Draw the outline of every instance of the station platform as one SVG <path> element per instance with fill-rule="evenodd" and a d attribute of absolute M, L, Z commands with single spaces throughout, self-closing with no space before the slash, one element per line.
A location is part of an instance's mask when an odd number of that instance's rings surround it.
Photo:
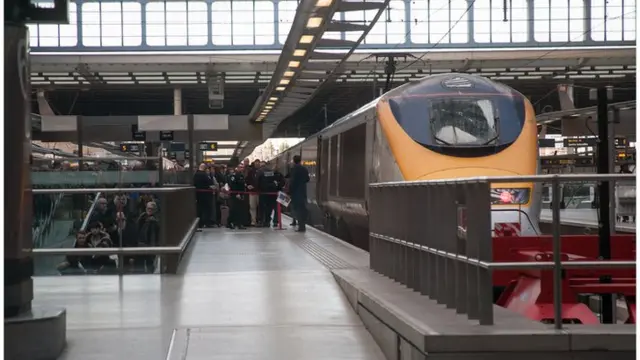
<path fill-rule="evenodd" d="M 598 229 L 598 214 L 596 209 L 564 209 L 560 211 L 560 221 L 562 225 L 568 227 L 585 228 Z M 636 233 L 636 224 L 627 222 L 617 222 L 616 227 L 616 231 L 626 233 Z M 552 223 L 552 213 L 550 209 L 543 209 L 541 212 L 540 221 L 543 223 Z"/>
<path fill-rule="evenodd" d="M 67 347 L 61 359 L 67 360 L 108 359 L 167 360 L 222 359 L 363 359 L 371 360 L 384 359 L 383 354 L 341 291 L 329 270 L 367 266 L 368 258 L 365 252 L 311 230 L 302 235 L 289 230 L 251 229 L 244 230 L 208 229 L 196 234 L 178 275 L 80 276 L 34 277 L 34 306 L 44 305 L 67 308 Z M 340 259 L 324 248 L 342 254 Z"/>
<path fill-rule="evenodd" d="M 602 325 L 595 327 L 567 325 L 561 330 L 525 318 L 504 308 L 494 306 L 495 325 L 483 326 L 431 299 L 369 269 L 369 253 L 308 226 L 307 233 L 297 233 L 289 229 L 280 230 L 251 228 L 246 230 L 210 229 L 196 233 L 177 275 L 76 276 L 34 277 L 34 306 L 65 307 L 67 311 L 67 347 L 60 360 L 141 359 L 193 360 L 210 359 L 317 360 L 321 359 L 414 360 L 434 360 L 457 359 L 474 360 L 539 359 L 543 357 L 556 360 L 581 359 L 633 359 L 635 355 L 635 326 Z"/>

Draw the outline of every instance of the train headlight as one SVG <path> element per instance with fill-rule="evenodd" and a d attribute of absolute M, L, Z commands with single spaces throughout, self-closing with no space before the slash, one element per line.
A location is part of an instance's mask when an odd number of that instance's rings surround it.
<path fill-rule="evenodd" d="M 491 201 L 492 205 L 521 205 L 525 204 L 529 202 L 530 192 L 530 188 L 492 188 L 491 191 Z"/>

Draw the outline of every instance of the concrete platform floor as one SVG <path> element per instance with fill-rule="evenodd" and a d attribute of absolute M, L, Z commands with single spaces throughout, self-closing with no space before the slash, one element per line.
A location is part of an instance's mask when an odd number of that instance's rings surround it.
<path fill-rule="evenodd" d="M 351 307 L 328 269 L 296 241 L 311 242 L 321 237 L 318 233 L 294 234 L 290 230 L 252 229 L 243 231 L 220 229 L 213 229 L 197 233 L 189 253 L 183 261 L 184 267 L 179 275 L 82 276 L 38 277 L 34 279 L 34 305 L 62 306 L 67 308 L 68 344 L 62 360 L 125 359 L 148 360 L 167 359 L 290 359 L 295 360 L 314 359 L 384 359 L 382 353 Z"/>

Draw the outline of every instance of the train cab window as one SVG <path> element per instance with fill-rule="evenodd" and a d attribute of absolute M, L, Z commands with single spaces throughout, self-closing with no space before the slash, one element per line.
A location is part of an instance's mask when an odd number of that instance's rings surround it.
<path fill-rule="evenodd" d="M 445 96 L 433 96 L 425 95 L 400 96 L 389 99 L 389 104 L 395 119 L 412 139 L 430 150 L 453 156 L 473 157 L 482 156 L 501 151 L 517 140 L 521 133 L 525 122 L 524 98 L 517 94 L 497 94 L 477 95 L 453 94 Z"/>
<path fill-rule="evenodd" d="M 451 146 L 460 145 L 488 145 L 496 142 L 498 138 L 499 130 L 498 124 L 499 120 L 498 112 L 491 100 L 485 99 L 477 99 L 452 98 L 430 101 L 430 124 L 431 132 L 436 142 L 441 145 Z"/>

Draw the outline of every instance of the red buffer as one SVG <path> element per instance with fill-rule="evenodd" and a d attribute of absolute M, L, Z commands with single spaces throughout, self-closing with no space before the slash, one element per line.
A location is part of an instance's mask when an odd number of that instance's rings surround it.
<path fill-rule="evenodd" d="M 578 295 L 587 294 L 616 294 L 623 295 L 629 311 L 628 323 L 635 323 L 635 304 L 636 282 L 635 269 L 568 269 L 563 271 L 562 288 L 562 311 L 563 323 L 598 324 L 600 319 L 586 305 L 578 301 Z M 497 304 L 521 314 L 533 320 L 553 323 L 553 275 L 551 270 L 523 270 L 494 271 L 494 286 L 506 288 L 498 299 Z M 526 237 L 513 237 L 495 237 L 493 247 L 493 262 L 553 262 L 552 236 Z M 562 261 L 596 261 L 598 257 L 598 236 L 563 236 L 561 240 Z M 635 261 L 635 235 L 612 235 L 612 260 Z M 611 283 L 603 284 L 598 281 L 603 276 L 611 276 Z"/>

